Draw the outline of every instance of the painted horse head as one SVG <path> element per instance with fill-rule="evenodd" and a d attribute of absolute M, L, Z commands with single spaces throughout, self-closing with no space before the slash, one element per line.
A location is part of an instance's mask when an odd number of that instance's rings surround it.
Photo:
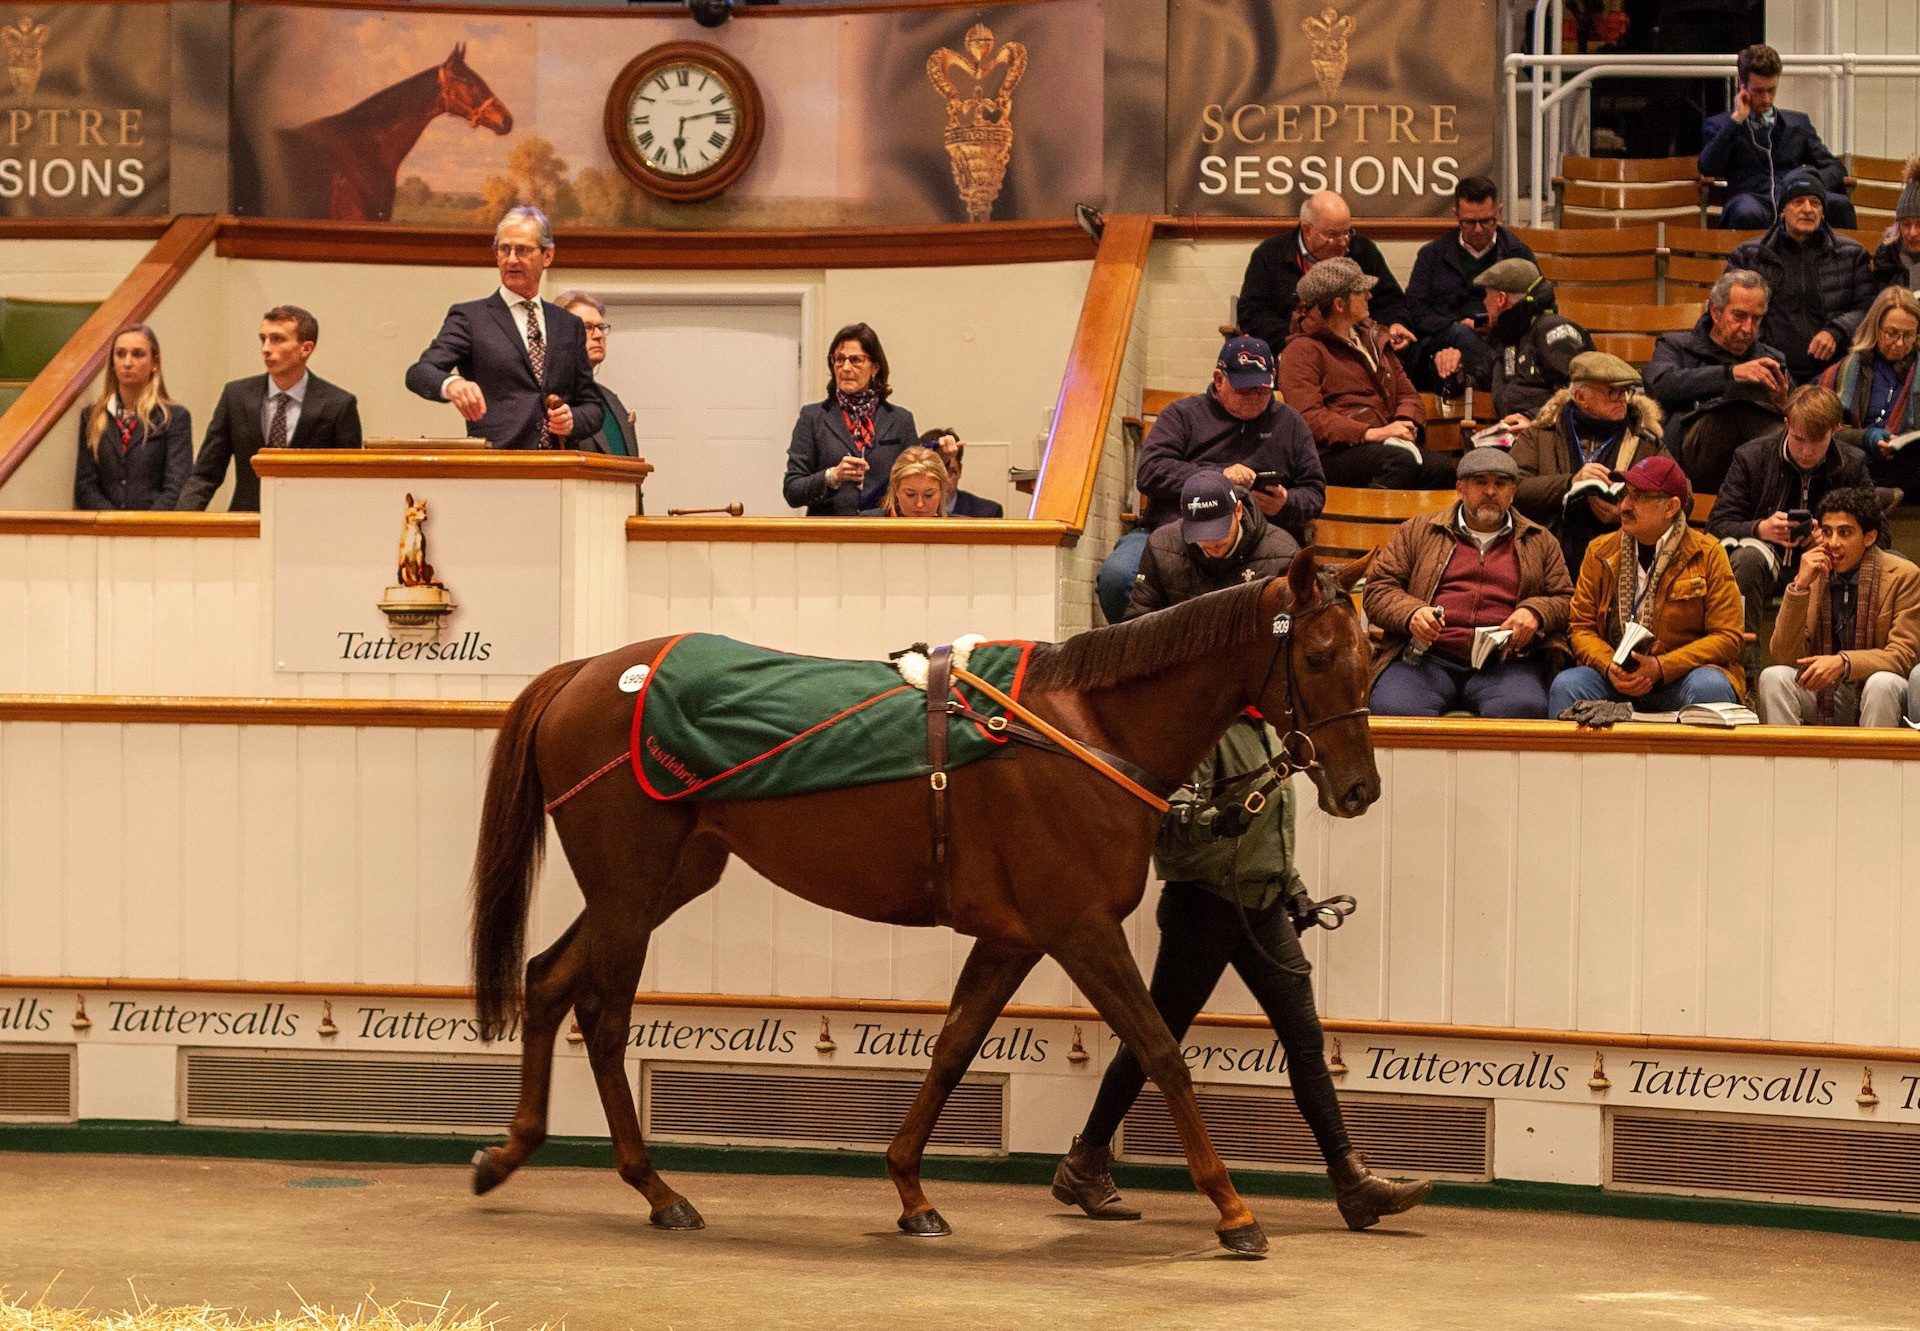
<path fill-rule="evenodd" d="M 464 118 L 471 127 L 489 129 L 499 136 L 512 130 L 513 116 L 484 80 L 467 65 L 465 59 L 466 44 L 462 42 L 455 46 L 446 60 L 438 68 L 439 97 L 436 111 Z"/>
<path fill-rule="evenodd" d="M 1371 648 L 1350 594 L 1370 560 L 1364 559 L 1330 571 L 1319 567 L 1310 548 L 1295 557 L 1286 575 L 1271 582 L 1261 609 L 1273 611 L 1273 649 L 1252 701 L 1284 740 L 1289 758 L 1315 781 L 1321 809 L 1336 817 L 1357 817 L 1378 799 L 1382 789 L 1368 730 Z"/>

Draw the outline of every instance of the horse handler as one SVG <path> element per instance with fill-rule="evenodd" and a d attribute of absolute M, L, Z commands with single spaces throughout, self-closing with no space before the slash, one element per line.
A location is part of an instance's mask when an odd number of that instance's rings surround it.
<path fill-rule="evenodd" d="M 1324 1055 L 1324 1036 L 1314 1003 L 1308 961 L 1300 944 L 1294 911 L 1308 909 L 1307 892 L 1293 860 L 1295 833 L 1293 793 L 1284 779 L 1251 816 L 1244 811 L 1245 782 L 1212 799 L 1221 782 L 1264 767 L 1280 742 L 1264 722 L 1248 714 L 1233 724 L 1165 816 L 1155 850 L 1156 869 L 1166 883 L 1156 912 L 1162 938 L 1149 990 L 1174 1039 L 1181 1040 L 1231 963 L 1268 1016 L 1285 1052 L 1291 1091 L 1327 1163 L 1341 1214 L 1351 1229 L 1361 1230 L 1422 1203 L 1432 1191 L 1430 1182 L 1398 1183 L 1373 1175 L 1350 1142 Z M 1282 571 L 1294 552 L 1292 540 L 1265 524 L 1219 473 L 1200 473 L 1189 480 L 1181 499 L 1182 520 L 1154 534 L 1126 619 L 1246 579 Z M 1085 1125 L 1056 1171 L 1051 1193 L 1095 1219 L 1133 1220 L 1142 1213 L 1122 1200 L 1111 1175 L 1111 1139 L 1146 1082 L 1133 1051 L 1123 1047 L 1107 1069 Z"/>

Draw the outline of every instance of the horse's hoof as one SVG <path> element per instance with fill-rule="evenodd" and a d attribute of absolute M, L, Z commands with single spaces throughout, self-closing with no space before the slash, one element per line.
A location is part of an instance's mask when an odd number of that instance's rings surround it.
<path fill-rule="evenodd" d="M 1250 1257 L 1261 1257 L 1268 1251 L 1269 1245 L 1266 1235 L 1258 1222 L 1254 1221 L 1238 1227 L 1217 1231 L 1217 1236 L 1222 1247 L 1237 1256 Z"/>
<path fill-rule="evenodd" d="M 935 1209 L 929 1209 L 901 1217 L 898 1222 L 899 1228 L 906 1234 L 916 1237 L 946 1237 L 952 1234 L 952 1228 Z"/>
<path fill-rule="evenodd" d="M 473 1168 L 472 1189 L 476 1196 L 484 1195 L 500 1185 L 512 1174 L 513 1170 L 500 1164 L 500 1152 L 498 1148 L 484 1148 L 477 1151 L 472 1159 Z"/>
<path fill-rule="evenodd" d="M 672 1231 L 688 1231 L 704 1229 L 704 1219 L 691 1203 L 683 1198 L 653 1212 L 648 1219 L 653 1226 Z"/>

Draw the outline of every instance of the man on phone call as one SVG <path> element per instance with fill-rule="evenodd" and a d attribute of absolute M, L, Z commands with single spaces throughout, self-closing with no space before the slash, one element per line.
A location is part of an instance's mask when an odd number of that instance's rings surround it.
<path fill-rule="evenodd" d="M 1776 107 L 1775 101 L 1783 66 L 1778 52 L 1766 44 L 1756 44 L 1741 50 L 1736 61 L 1736 93 L 1733 108 L 1706 119 L 1698 162 L 1702 175 L 1725 178 L 1729 190 L 1719 225 L 1729 229 L 1761 230 L 1773 224 L 1780 202 L 1780 186 L 1797 168 L 1812 171 L 1822 187 L 1826 213 L 1832 225 L 1844 230 L 1858 225 L 1854 206 L 1841 191 L 1845 168 L 1827 149 L 1806 114 Z"/>
<path fill-rule="evenodd" d="M 1197 471 L 1216 471 L 1244 490 L 1263 517 L 1304 546 L 1309 525 L 1325 505 L 1325 475 L 1312 435 L 1299 413 L 1277 399 L 1274 390 L 1274 356 L 1266 341 L 1245 335 L 1230 338 L 1221 348 L 1208 390 L 1176 400 L 1160 412 L 1142 447 L 1135 484 L 1146 501 L 1141 524 L 1120 539 L 1096 576 L 1096 594 L 1108 623 L 1119 623 L 1125 612 L 1150 534 L 1181 517 L 1182 488 Z"/>
<path fill-rule="evenodd" d="M 1818 527 L 1783 598 L 1771 645 L 1773 657 L 1787 663 L 1768 667 L 1759 678 L 1757 693 L 1762 722 L 1775 725 L 1824 724 L 1881 728 L 1900 727 L 1910 684 L 1920 679 L 1920 570 L 1881 544 L 1886 520 L 1874 490 L 1863 487 L 1830 492 L 1818 505 Z"/>
<path fill-rule="evenodd" d="M 1745 603 L 1745 631 L 1757 635 L 1766 601 L 1780 594 L 1797 570 L 1801 552 L 1812 540 L 1811 512 L 1832 491 L 1870 485 L 1863 451 L 1835 440 L 1844 417 L 1838 397 L 1826 388 L 1808 384 L 1788 398 L 1784 430 L 1743 445 L 1735 453 L 1710 515 L 1707 530 L 1728 546 L 1732 571 Z M 1745 662 L 1750 672 L 1759 671 L 1758 641 L 1746 648 Z"/>
<path fill-rule="evenodd" d="M 1625 487 L 1619 504 L 1621 529 L 1595 540 L 1588 548 L 1571 603 L 1569 638 L 1577 665 L 1556 675 L 1549 690 L 1547 715 L 1558 719 L 1578 700 L 1630 702 L 1637 711 L 1670 712 L 1698 703 L 1739 701 L 1743 689 L 1741 603 L 1724 550 L 1714 538 L 1687 526 L 1692 494 L 1685 474 L 1672 459 L 1663 455 L 1641 460 L 1616 477 Z M 1623 665 L 1615 662 L 1616 649 L 1629 623 L 1638 624 L 1653 636 Z"/>

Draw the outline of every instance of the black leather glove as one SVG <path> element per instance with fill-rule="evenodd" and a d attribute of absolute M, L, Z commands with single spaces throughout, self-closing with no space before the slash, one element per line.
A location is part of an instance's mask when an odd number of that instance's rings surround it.
<path fill-rule="evenodd" d="M 1557 719 L 1572 721 L 1583 727 L 1597 729 L 1607 728 L 1632 719 L 1633 711 L 1631 703 L 1600 700 L 1583 699 L 1575 702 L 1561 713 Z"/>

